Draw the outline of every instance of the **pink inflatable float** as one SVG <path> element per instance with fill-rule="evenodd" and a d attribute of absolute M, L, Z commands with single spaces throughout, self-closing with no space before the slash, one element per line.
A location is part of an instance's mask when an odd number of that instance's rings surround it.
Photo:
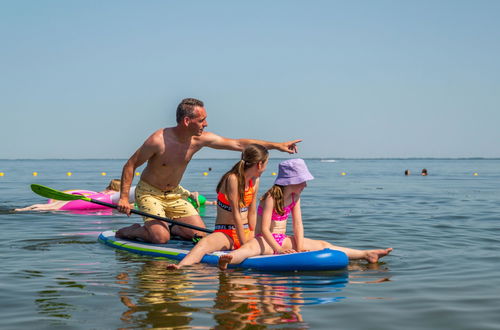
<path fill-rule="evenodd" d="M 108 207 L 97 204 L 80 200 L 73 200 L 75 201 L 70 201 L 62 206 L 59 210 L 91 210 L 104 209 L 108 209 Z M 108 203 L 112 203 L 111 198 L 112 194 L 106 194 L 102 193 L 85 191 L 85 194 L 78 191 L 70 193 L 73 194 L 83 195 L 85 196 L 97 200 Z"/>
<path fill-rule="evenodd" d="M 89 198 L 100 201 L 113 204 L 117 204 L 120 196 L 120 192 L 113 192 L 108 194 L 87 190 L 66 190 L 65 193 L 77 195 L 82 195 Z M 61 210 L 68 211 L 89 210 L 104 210 L 109 208 L 105 206 L 81 200 L 74 200 L 66 203 L 58 209 Z M 135 197 L 135 185 L 130 190 L 129 201 L 133 204 Z M 57 200 L 49 199 L 48 203 L 56 202 Z"/>

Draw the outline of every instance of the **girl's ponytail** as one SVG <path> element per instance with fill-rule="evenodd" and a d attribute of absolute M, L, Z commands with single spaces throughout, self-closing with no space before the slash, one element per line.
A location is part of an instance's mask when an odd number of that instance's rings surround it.
<path fill-rule="evenodd" d="M 239 206 L 241 207 L 244 206 L 244 202 L 245 182 L 245 178 L 244 174 L 245 166 L 245 162 L 242 158 L 237 164 L 237 174 L 236 174 L 238 185 Z"/>

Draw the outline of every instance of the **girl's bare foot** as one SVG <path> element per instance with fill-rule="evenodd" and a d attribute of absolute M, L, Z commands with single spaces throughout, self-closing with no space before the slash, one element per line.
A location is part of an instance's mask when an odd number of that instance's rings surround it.
<path fill-rule="evenodd" d="M 378 262 L 379 259 L 387 255 L 394 249 L 390 248 L 387 248 L 389 249 L 384 249 L 370 250 L 366 251 L 366 254 L 365 259 L 370 263 L 374 263 Z"/>
<path fill-rule="evenodd" d="M 219 269 L 224 270 L 228 269 L 227 268 L 227 266 L 231 261 L 233 257 L 233 256 L 229 254 L 225 254 L 219 257 L 218 265 Z"/>

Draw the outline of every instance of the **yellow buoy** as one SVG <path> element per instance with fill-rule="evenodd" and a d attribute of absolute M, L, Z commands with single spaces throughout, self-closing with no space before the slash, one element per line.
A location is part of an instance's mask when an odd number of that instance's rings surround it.
<path fill-rule="evenodd" d="M 34 176 L 38 176 L 38 172 L 33 172 L 32 175 Z"/>
<path fill-rule="evenodd" d="M 472 175 L 477 176 L 478 176 L 478 173 L 476 172 Z"/>
<path fill-rule="evenodd" d="M 67 174 L 66 172 L 67 176 L 72 176 L 72 172 L 67 172 Z"/>
<path fill-rule="evenodd" d="M 206 176 L 208 175 L 208 172 L 203 172 L 203 175 Z"/>
<path fill-rule="evenodd" d="M 344 176 L 348 173 L 345 172 L 342 172 L 341 175 Z"/>
<path fill-rule="evenodd" d="M 102 172 L 101 174 L 102 176 L 106 176 L 108 174 L 106 172 Z"/>
<path fill-rule="evenodd" d="M 135 174 L 136 176 L 140 176 L 140 172 L 136 172 Z"/>
<path fill-rule="evenodd" d="M 4 176 L 4 172 L 0 172 L 0 177 Z"/>
<path fill-rule="evenodd" d="M 272 172 L 272 176 L 276 176 L 277 175 L 276 172 Z"/>

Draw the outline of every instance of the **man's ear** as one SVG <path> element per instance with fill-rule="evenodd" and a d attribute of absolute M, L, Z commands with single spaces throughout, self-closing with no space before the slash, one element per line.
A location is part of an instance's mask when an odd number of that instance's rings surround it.
<path fill-rule="evenodd" d="M 189 125 L 190 119 L 188 116 L 184 116 L 182 120 L 183 125 L 186 127 Z"/>

